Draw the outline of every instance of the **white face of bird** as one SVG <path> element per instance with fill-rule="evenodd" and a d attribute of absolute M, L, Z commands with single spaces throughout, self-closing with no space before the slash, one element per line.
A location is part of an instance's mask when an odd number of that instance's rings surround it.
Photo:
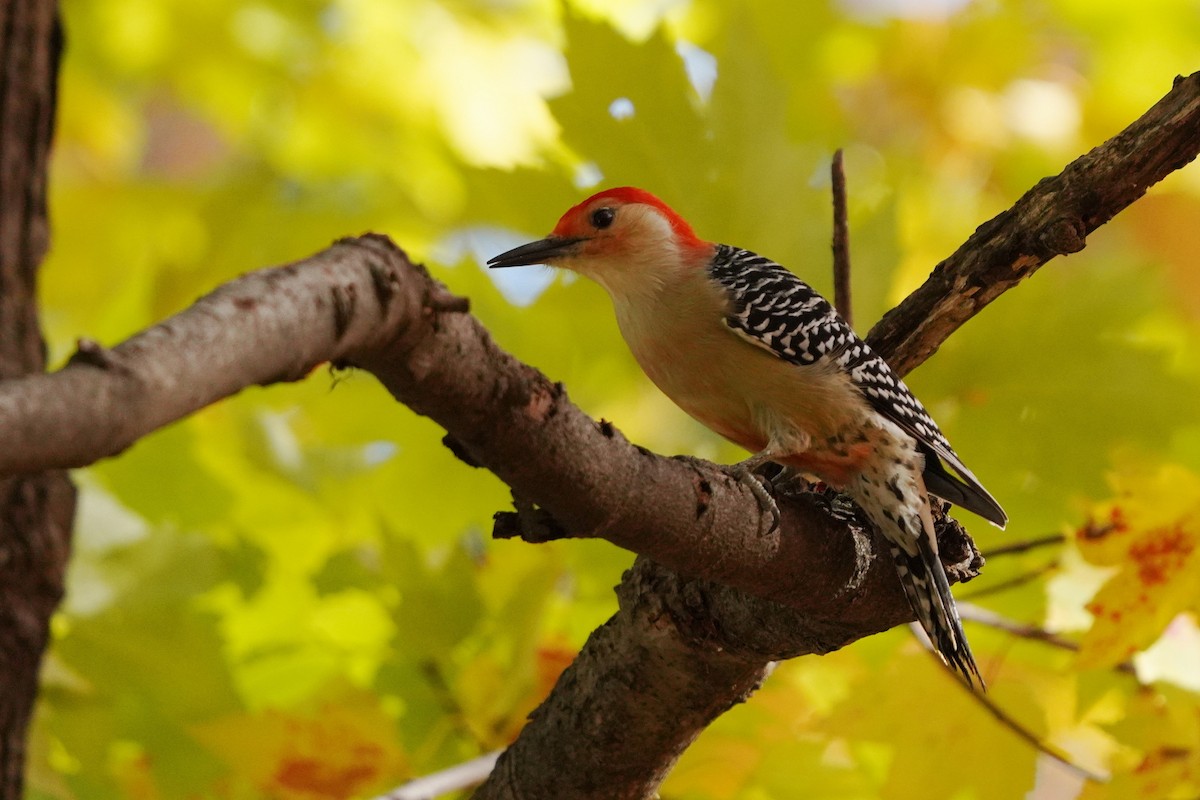
<path fill-rule="evenodd" d="M 686 222 L 654 196 L 640 189 L 618 188 L 596 194 L 565 212 L 548 238 L 517 247 L 490 260 L 490 267 L 504 267 L 534 264 L 545 264 L 578 272 L 600 283 L 615 297 L 655 292 L 672 279 L 672 272 L 708 262 L 713 246 L 698 239 Z"/>

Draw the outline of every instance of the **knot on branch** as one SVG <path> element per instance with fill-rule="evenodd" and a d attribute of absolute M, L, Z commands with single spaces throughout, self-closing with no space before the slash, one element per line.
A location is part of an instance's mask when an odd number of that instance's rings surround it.
<path fill-rule="evenodd" d="M 493 539 L 509 539 L 518 538 L 526 542 L 535 544 L 574 537 L 548 511 L 514 494 L 513 499 L 514 512 L 498 511 L 493 516 Z"/>
<path fill-rule="evenodd" d="M 511 396 L 508 398 L 514 407 L 522 408 L 527 417 L 537 423 L 544 423 L 556 416 L 559 411 L 559 403 L 566 400 L 566 391 L 562 382 L 552 382 L 538 371 L 530 369 L 526 376 L 528 380 L 512 386 Z"/>
<path fill-rule="evenodd" d="M 484 466 L 472 455 L 463 442 L 451 434 L 447 433 L 441 440 L 443 445 L 460 461 L 473 468 L 483 468 Z"/>
<path fill-rule="evenodd" d="M 1036 243 L 1039 250 L 1038 254 L 1040 258 L 1048 259 L 1058 255 L 1066 255 L 1081 251 L 1086 245 L 1087 229 L 1082 219 L 1077 216 L 1061 216 L 1054 219 L 1040 229 L 1036 234 Z"/>
<path fill-rule="evenodd" d="M 979 575 L 985 563 L 985 559 L 972 538 L 961 523 L 948 515 L 949 504 L 943 503 L 933 505 L 935 531 L 937 535 L 940 557 L 950 582 L 966 583 Z"/>
<path fill-rule="evenodd" d="M 471 310 L 469 298 L 452 294 L 441 282 L 434 281 L 426 299 L 426 308 L 429 312 L 438 313 L 467 313 Z"/>
<path fill-rule="evenodd" d="M 115 369 L 119 362 L 117 355 L 112 350 L 89 338 L 82 337 L 77 340 L 76 350 L 67 361 L 68 365 L 82 364 L 103 369 Z"/>

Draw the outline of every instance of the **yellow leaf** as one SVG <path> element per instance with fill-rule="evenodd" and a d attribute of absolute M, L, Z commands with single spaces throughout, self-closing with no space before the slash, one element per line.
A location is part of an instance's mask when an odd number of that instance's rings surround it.
<path fill-rule="evenodd" d="M 1094 623 L 1081 642 L 1080 665 L 1087 668 L 1117 664 L 1151 645 L 1179 612 L 1199 607 L 1200 585 L 1195 576 L 1200 563 L 1200 477 L 1178 465 L 1165 465 L 1152 469 L 1140 469 L 1112 477 L 1115 498 L 1096 507 L 1091 520 L 1075 536 L 1081 553 L 1089 562 L 1119 568 L 1086 607 L 1094 616 Z"/>
<path fill-rule="evenodd" d="M 912 641 L 883 664 L 879 671 L 857 686 L 852 699 L 840 705 L 821 725 L 822 734 L 846 739 L 862 771 L 873 761 L 882 758 L 881 784 L 876 796 L 883 798 L 974 798 L 978 800 L 999 800 L 1024 796 L 1034 787 L 1036 750 L 990 718 L 988 712 L 925 652 Z M 1046 690 L 1033 672 L 1010 661 L 1003 676 L 995 676 L 990 685 L 990 698 L 1039 738 L 1046 738 L 1048 732 L 1044 695 Z M 881 752 L 861 749 L 862 743 L 882 746 Z"/>
<path fill-rule="evenodd" d="M 1105 784 L 1088 784 L 1079 800 L 1193 800 L 1200 789 L 1200 711 L 1195 694 L 1161 686 L 1158 690 L 1143 688 L 1131 697 L 1124 717 L 1112 728 L 1126 747 L 1125 752 L 1114 759 L 1113 779 Z"/>
<path fill-rule="evenodd" d="M 113 743 L 110 749 L 110 768 L 114 777 L 121 788 L 123 797 L 133 800 L 161 800 L 162 795 L 155 783 L 151 766 L 151 760 L 143 748 L 136 744 L 126 741 Z"/>
<path fill-rule="evenodd" d="M 197 738 L 220 756 L 232 770 L 230 781 L 235 786 L 252 787 L 260 796 L 283 800 L 331 800 L 362 795 L 400 782 L 408 774 L 407 762 L 397 742 L 394 724 L 370 695 L 351 690 L 322 702 L 308 714 L 270 710 L 257 713 L 233 715 L 195 728 Z"/>

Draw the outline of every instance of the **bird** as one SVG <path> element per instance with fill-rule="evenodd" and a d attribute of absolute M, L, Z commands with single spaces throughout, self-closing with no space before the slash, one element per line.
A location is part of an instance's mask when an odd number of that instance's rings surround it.
<path fill-rule="evenodd" d="M 573 271 L 599 283 L 611 297 L 619 330 L 639 365 L 654 384 L 689 416 L 754 455 L 734 467 L 742 477 L 768 461 L 813 477 L 849 496 L 884 537 L 909 605 L 939 656 L 968 686 L 984 688 L 941 563 L 932 518 L 930 495 L 960 506 L 1003 528 L 1008 516 L 957 455 L 930 415 L 891 367 L 860 338 L 826 299 L 788 269 L 750 250 L 700 239 L 688 222 L 654 194 L 632 186 L 601 190 L 566 211 L 548 236 L 504 252 L 487 261 L 492 269 L 541 264 Z M 776 503 L 756 480 L 748 485 L 778 520 Z"/>

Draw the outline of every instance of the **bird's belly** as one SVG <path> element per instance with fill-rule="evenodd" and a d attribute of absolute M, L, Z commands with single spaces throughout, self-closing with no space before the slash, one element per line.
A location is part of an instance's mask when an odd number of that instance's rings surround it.
<path fill-rule="evenodd" d="M 720 357 L 710 356 L 698 359 L 682 352 L 675 352 L 662 359 L 642 361 L 643 368 L 654 383 L 671 399 L 685 411 L 708 427 L 737 442 L 757 436 L 748 399 L 729 364 L 720 363 Z"/>
<path fill-rule="evenodd" d="M 628 341 L 637 360 L 654 383 L 683 410 L 710 429 L 751 452 L 760 452 L 769 445 L 779 452 L 794 455 L 785 462 L 840 486 L 870 452 L 858 442 L 849 440 L 860 426 L 866 402 L 833 364 L 795 365 L 740 339 L 723 326 L 684 338 L 671 336 L 649 340 Z"/>

